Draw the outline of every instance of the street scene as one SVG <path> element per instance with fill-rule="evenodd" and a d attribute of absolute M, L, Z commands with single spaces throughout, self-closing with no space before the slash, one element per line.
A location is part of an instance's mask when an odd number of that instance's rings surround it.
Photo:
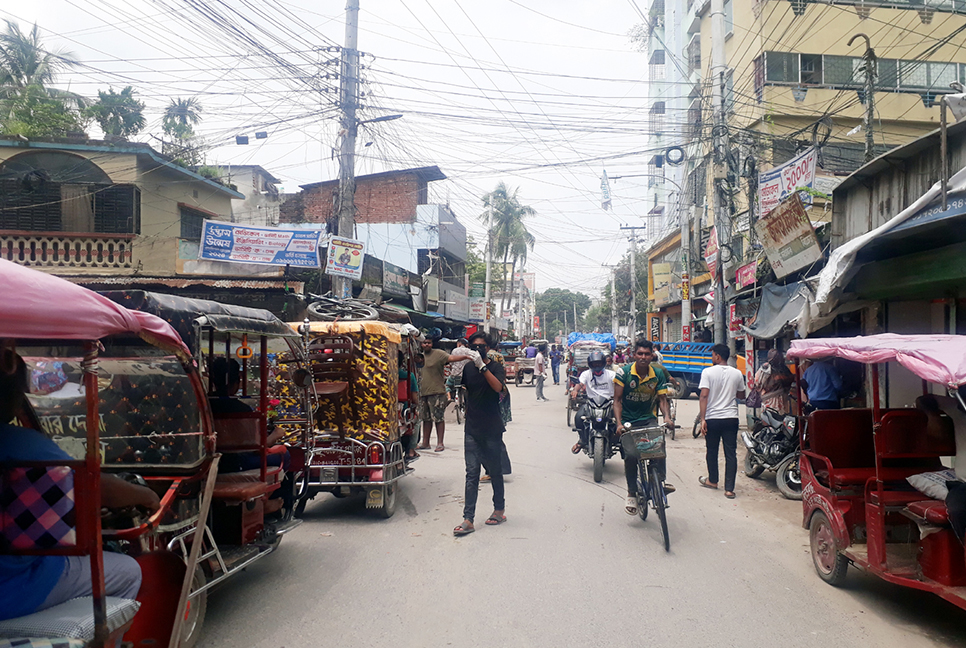
<path fill-rule="evenodd" d="M 960 0 L 489 0 L 341 0 L 36 0 L 0 6 L 0 648 L 289 648 L 317 646 L 814 646 L 827 643 L 966 647 L 966 61 L 966 10 Z"/>

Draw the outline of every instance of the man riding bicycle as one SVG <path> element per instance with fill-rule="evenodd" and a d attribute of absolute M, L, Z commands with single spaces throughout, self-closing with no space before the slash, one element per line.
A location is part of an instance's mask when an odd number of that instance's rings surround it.
<path fill-rule="evenodd" d="M 589 369 L 581 373 L 578 383 L 571 390 L 571 398 L 576 398 L 578 393 L 582 391 L 586 392 L 588 402 L 582 403 L 576 414 L 575 421 L 579 437 L 579 442 L 572 447 L 573 454 L 577 454 L 589 444 L 589 427 L 587 423 L 591 403 L 599 405 L 610 399 L 614 399 L 614 385 L 616 372 L 606 367 L 606 359 L 601 351 L 593 351 L 588 358 Z"/>
<path fill-rule="evenodd" d="M 674 423 L 666 394 L 669 378 L 665 369 L 660 365 L 653 362 L 653 344 L 647 340 L 637 340 L 634 350 L 634 362 L 623 367 L 622 371 L 614 378 L 614 409 L 615 417 L 621 425 L 628 423 L 637 428 L 657 426 L 657 407 L 659 406 L 665 420 L 665 426 L 673 429 Z M 637 515 L 637 458 L 624 455 L 624 460 L 628 494 L 624 510 L 630 515 Z M 666 478 L 666 459 L 652 460 L 662 481 Z M 676 490 L 671 484 L 664 482 L 665 493 L 671 493 Z"/>

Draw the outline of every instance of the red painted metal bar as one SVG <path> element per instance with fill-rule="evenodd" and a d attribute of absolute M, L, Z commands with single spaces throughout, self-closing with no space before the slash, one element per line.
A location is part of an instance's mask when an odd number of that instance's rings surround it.
<path fill-rule="evenodd" d="M 887 559 L 885 544 L 885 514 L 883 482 L 881 478 L 883 470 L 882 461 L 878 445 L 878 432 L 881 421 L 879 374 L 879 364 L 871 364 L 873 405 L 873 439 L 875 451 L 876 479 L 876 490 L 879 504 L 878 505 L 879 510 L 876 519 L 871 521 L 867 520 L 867 524 L 876 524 L 879 540 L 876 556 L 869 554 L 869 561 L 881 569 L 886 569 Z"/>
<path fill-rule="evenodd" d="M 259 406 L 260 415 L 261 454 L 261 479 L 264 483 L 267 473 L 267 440 L 268 384 L 269 373 L 268 364 L 268 341 L 265 335 L 260 336 L 260 383 Z"/>
<path fill-rule="evenodd" d="M 242 358 L 242 391 L 243 397 L 249 397 L 248 371 L 248 363 L 249 359 L 247 356 Z M 248 348 L 248 338 L 247 334 L 243 334 L 241 344 L 242 348 Z"/>
<path fill-rule="evenodd" d="M 85 346 L 85 353 L 82 365 L 87 405 L 86 418 L 87 446 L 85 462 L 91 502 L 80 514 L 86 517 L 87 524 L 92 533 L 88 547 L 90 557 L 95 634 L 94 646 L 105 646 L 108 636 L 106 601 L 101 533 L 100 509 L 101 493 L 100 466 L 101 462 L 99 434 L 100 419 L 98 410 L 99 397 L 97 371 L 98 367 L 98 342 L 87 342 Z"/>

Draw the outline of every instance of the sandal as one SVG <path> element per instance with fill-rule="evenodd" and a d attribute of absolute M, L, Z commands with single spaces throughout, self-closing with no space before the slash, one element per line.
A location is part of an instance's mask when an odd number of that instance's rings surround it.
<path fill-rule="evenodd" d="M 485 522 L 486 525 L 494 526 L 499 525 L 506 522 L 506 516 L 504 515 L 497 517 L 495 515 L 491 515 Z"/>
<path fill-rule="evenodd" d="M 458 526 L 453 529 L 454 536 L 459 537 L 467 535 L 474 532 L 475 530 L 471 523 L 464 520 Z"/>
<path fill-rule="evenodd" d="M 625 511 L 627 514 L 632 516 L 638 514 L 637 501 L 636 496 L 627 496 L 625 504 Z"/>
<path fill-rule="evenodd" d="M 571 452 L 576 455 L 580 453 L 583 448 L 582 444 L 578 442 L 572 447 Z"/>
<path fill-rule="evenodd" d="M 487 474 L 480 477 L 480 482 L 490 482 L 491 480 L 491 476 Z"/>
<path fill-rule="evenodd" d="M 726 498 L 730 499 L 734 499 L 736 498 L 736 494 L 734 492 L 730 491 L 726 491 L 724 494 Z"/>
<path fill-rule="evenodd" d="M 429 450 L 430 448 L 431 447 L 427 444 L 423 445 L 421 445 L 417 446 L 416 450 Z"/>
<path fill-rule="evenodd" d="M 701 486 L 710 489 L 718 489 L 718 485 L 713 485 L 709 482 L 705 476 L 699 477 L 699 482 Z"/>
<path fill-rule="evenodd" d="M 443 445 L 441 444 L 439 445 L 437 445 L 434 451 L 435 452 L 443 452 L 445 449 Z"/>

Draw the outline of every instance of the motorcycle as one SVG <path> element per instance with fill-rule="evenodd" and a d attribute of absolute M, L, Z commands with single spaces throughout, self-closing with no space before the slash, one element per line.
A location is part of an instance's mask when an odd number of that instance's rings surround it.
<path fill-rule="evenodd" d="M 589 444 L 583 448 L 584 452 L 594 460 L 594 481 L 598 483 L 602 481 L 603 477 L 604 462 L 618 452 L 619 442 L 616 434 L 617 426 L 613 410 L 613 399 L 607 399 L 600 404 L 587 400 L 585 414 L 577 417 L 577 425 L 587 428 Z"/>
<path fill-rule="evenodd" d="M 786 499 L 802 500 L 802 489 L 800 467 L 800 447 L 797 427 L 798 423 L 797 418 L 793 415 L 782 416 L 774 411 L 765 409 L 750 433 L 746 431 L 741 433 L 742 440 L 748 450 L 745 460 L 745 474 L 755 480 L 766 470 L 775 471 L 777 488 Z"/>

